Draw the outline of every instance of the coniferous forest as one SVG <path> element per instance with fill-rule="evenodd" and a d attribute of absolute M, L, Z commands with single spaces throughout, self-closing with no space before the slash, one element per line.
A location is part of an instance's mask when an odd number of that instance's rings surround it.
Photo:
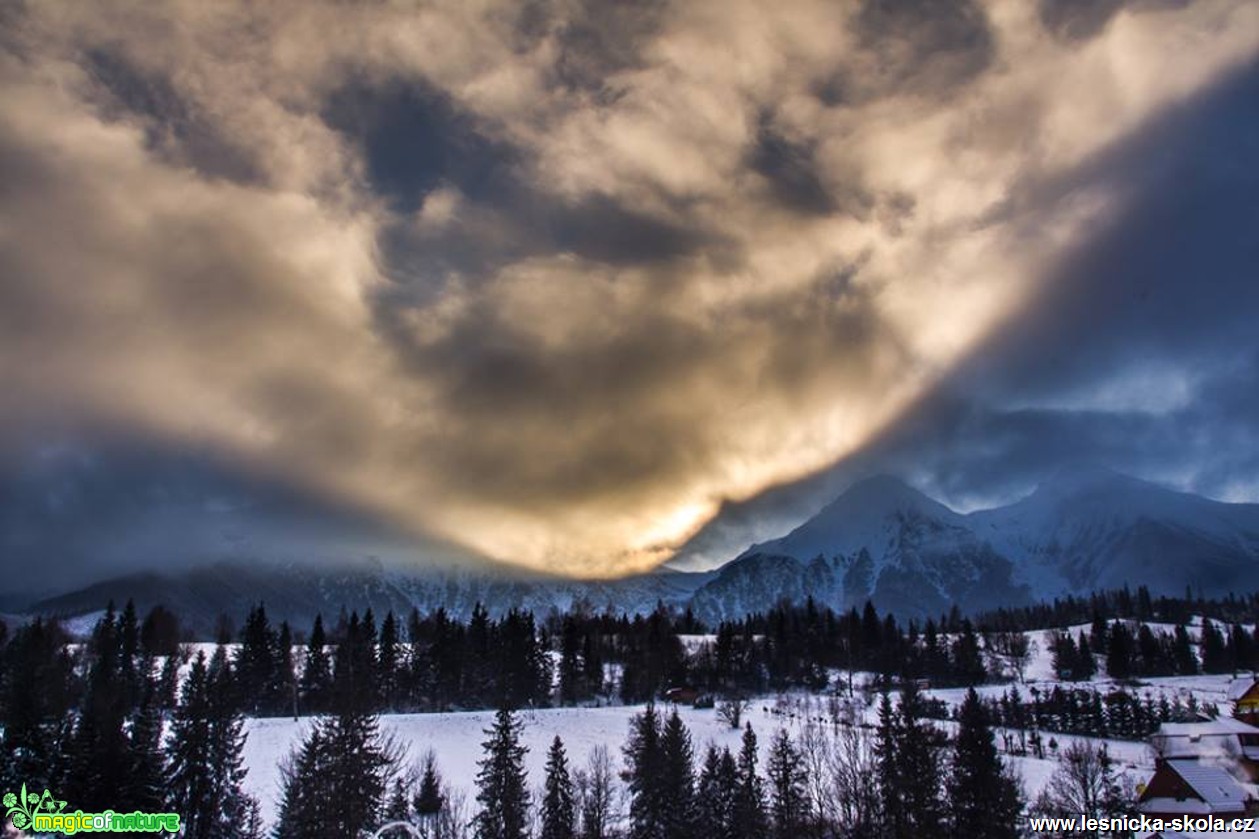
<path fill-rule="evenodd" d="M 648 615 L 491 613 L 479 604 L 465 621 L 445 613 L 345 614 L 298 629 L 269 621 L 264 604 L 254 606 L 238 631 L 223 620 L 215 644 L 191 643 L 176 615 L 159 606 L 141 617 L 132 603 L 108 611 L 86 638 L 71 638 L 57 621 L 43 618 L 0 630 L 0 718 L 5 756 L 0 786 L 54 789 L 78 808 L 179 812 L 188 837 L 262 836 L 269 826 L 243 786 L 247 718 L 296 717 L 312 721 L 299 745 L 284 760 L 276 837 L 354 837 L 401 822 L 383 835 L 446 837 L 581 837 L 1018 835 L 1024 813 L 1056 811 L 1052 794 L 1029 803 L 1002 754 L 1058 758 L 1067 785 L 1074 765 L 1089 761 L 1111 772 L 1105 748 L 1085 753 L 1054 734 L 1141 741 L 1163 722 L 1217 715 L 1212 704 L 1142 694 L 1139 678 L 1254 669 L 1259 639 L 1241 625 L 1255 623 L 1256 600 L 1151 599 L 1143 589 L 967 618 L 957 613 L 905 624 L 871 606 L 838 613 L 807 601 L 706 628 L 688 614 L 659 609 Z M 571 755 L 561 735 L 549 745 L 544 786 L 532 788 L 525 773 L 521 715 L 537 708 L 643 704 L 619 749 Z M 444 778 L 440 756 L 382 734 L 381 714 L 437 712 L 500 708 L 483 739 L 476 778 Z M 697 742 L 675 709 L 682 702 L 706 709 L 743 737 L 738 750 Z M 1028 629 L 1046 629 L 1056 678 L 1051 687 L 1021 684 L 1030 658 Z M 774 704 L 775 725 L 756 729 L 746 717 L 750 702 Z M 924 689 L 972 687 L 961 704 L 950 708 Z M 877 726 L 853 712 L 862 701 L 877 711 Z M 1186 621 L 1205 614 L 1192 643 Z M 981 698 L 973 686 L 1003 684 Z M 1111 806 L 1123 808 L 1113 777 Z M 1105 686 L 1089 680 L 1100 672 L 1113 678 Z"/>

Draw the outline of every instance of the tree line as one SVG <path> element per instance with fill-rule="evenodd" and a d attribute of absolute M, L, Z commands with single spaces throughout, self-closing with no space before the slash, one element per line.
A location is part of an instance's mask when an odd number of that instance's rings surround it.
<path fill-rule="evenodd" d="M 163 645 L 162 633 L 153 630 L 165 617 L 159 612 L 140 623 L 130 603 L 119 615 L 111 607 L 77 650 L 57 623 L 37 619 L 16 629 L 4 644 L 0 674 L 0 715 L 6 759 L 0 769 L 0 788 L 50 790 L 85 812 L 176 812 L 182 816 L 183 836 L 201 839 L 261 836 L 258 804 L 243 792 L 243 717 L 237 691 L 238 668 L 221 645 L 209 658 L 201 651 L 187 663 Z"/>
<path fill-rule="evenodd" d="M 353 815 L 335 804 L 352 791 L 341 785 L 335 765 L 309 769 L 300 758 L 285 774 L 284 807 L 275 835 L 288 837 L 347 836 L 403 821 L 422 836 L 444 839 L 791 839 L 802 837 L 860 837 L 896 839 L 917 834 L 998 839 L 1019 835 L 1025 804 L 1020 783 L 998 754 L 986 708 L 972 689 L 963 703 L 952 739 L 925 718 L 920 696 L 910 684 L 895 702 L 885 694 L 876 729 L 811 724 L 793 733 L 777 728 L 763 754 L 752 724 L 745 725 L 737 750 L 709 744 L 699 749 L 676 708 L 666 713 L 652 703 L 632 718 L 621 752 L 623 770 L 617 772 L 605 746 L 596 747 L 581 767 L 571 760 L 561 736 L 555 736 L 547 750 L 544 783 L 536 790 L 528 784 L 520 714 L 501 708 L 486 731 L 474 786 L 476 807 L 470 812 L 426 757 L 422 773 L 354 791 L 366 805 Z M 314 733 L 297 752 L 304 756 L 320 738 Z M 382 831 L 385 836 L 414 835 L 395 828 Z M 378 735 L 375 749 L 390 751 Z"/>

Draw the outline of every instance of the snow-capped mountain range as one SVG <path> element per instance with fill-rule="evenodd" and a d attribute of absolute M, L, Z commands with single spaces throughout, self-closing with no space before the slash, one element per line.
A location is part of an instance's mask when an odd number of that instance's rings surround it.
<path fill-rule="evenodd" d="M 1108 471 L 1065 471 L 1012 505 L 962 515 L 895 478 L 883 476 L 860 481 L 784 537 L 754 545 L 716 570 L 689 574 L 665 570 L 613 581 L 577 581 L 520 573 L 440 569 L 406 574 L 371 563 L 332 572 L 297 565 L 220 564 L 173 575 L 150 573 L 119 578 L 33 604 L 30 611 L 74 615 L 133 597 L 142 608 L 161 601 L 203 627 L 221 613 L 236 614 L 262 599 L 272 614 L 306 626 L 316 613 L 335 614 L 343 607 L 398 612 L 442 608 L 464 616 L 480 601 L 496 613 L 523 607 L 542 614 L 583 604 L 590 609 L 645 613 L 659 604 L 689 608 L 708 621 L 767 608 L 783 598 L 799 601 L 808 596 L 836 608 L 860 607 L 867 599 L 900 615 L 936 615 L 956 604 L 967 612 L 1104 588 L 1145 585 L 1155 593 L 1200 592 L 1207 595 L 1259 590 L 1259 505 L 1225 503 L 1174 491 Z"/>

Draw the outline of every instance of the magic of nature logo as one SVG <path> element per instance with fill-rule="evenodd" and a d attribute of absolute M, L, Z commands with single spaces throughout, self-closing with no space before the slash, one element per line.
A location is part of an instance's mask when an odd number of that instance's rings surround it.
<path fill-rule="evenodd" d="M 60 833 L 64 835 L 74 835 L 80 833 L 178 833 L 180 826 L 180 816 L 172 813 L 156 813 L 140 812 L 120 813 L 109 810 L 98 813 L 86 813 L 81 810 L 66 811 L 67 801 L 56 798 L 47 788 L 42 793 L 28 792 L 25 782 L 19 792 L 6 792 L 1 801 L 14 828 L 39 833 Z"/>

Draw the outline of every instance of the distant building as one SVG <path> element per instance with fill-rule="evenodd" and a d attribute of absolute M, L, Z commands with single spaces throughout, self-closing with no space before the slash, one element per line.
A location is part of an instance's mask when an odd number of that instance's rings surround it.
<path fill-rule="evenodd" d="M 1179 816 L 1216 816 L 1233 818 L 1259 814 L 1259 803 L 1254 794 L 1254 788 L 1240 782 L 1222 766 L 1192 758 L 1159 759 L 1153 776 L 1138 799 L 1137 808 L 1143 814 L 1167 819 Z"/>
<path fill-rule="evenodd" d="M 671 703 L 683 705 L 693 705 L 700 696 L 700 691 L 691 687 L 673 687 L 664 692 L 664 699 Z"/>
<path fill-rule="evenodd" d="M 1247 724 L 1259 726 L 1259 680 L 1252 676 L 1234 679 L 1228 687 L 1228 700 L 1233 703 L 1233 717 Z"/>
<path fill-rule="evenodd" d="M 1150 743 L 1158 758 L 1167 760 L 1182 759 L 1198 759 L 1229 767 L 1238 776 L 1248 781 L 1259 781 L 1259 728 L 1237 719 L 1222 717 L 1212 720 L 1193 723 L 1163 723 L 1150 738 Z"/>

